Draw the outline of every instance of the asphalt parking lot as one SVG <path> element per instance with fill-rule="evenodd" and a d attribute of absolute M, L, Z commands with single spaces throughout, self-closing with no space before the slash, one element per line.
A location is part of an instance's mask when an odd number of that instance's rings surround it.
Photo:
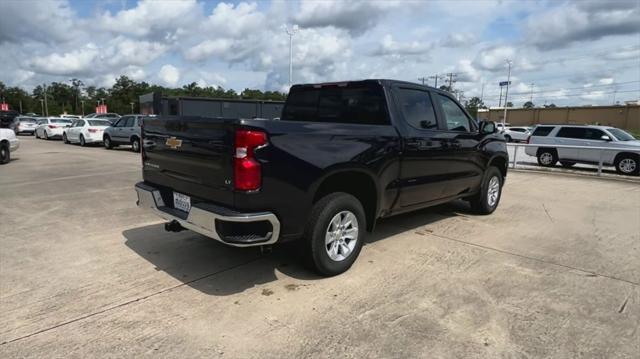
<path fill-rule="evenodd" d="M 510 172 L 499 209 L 491 216 L 469 215 L 465 203 L 455 203 L 383 221 L 367 243 L 352 270 L 333 278 L 319 278 L 303 268 L 291 248 L 276 248 L 272 254 L 261 254 L 258 250 L 230 248 L 191 232 L 165 233 L 159 219 L 136 208 L 133 186 L 141 177 L 139 156 L 125 148 L 109 151 L 99 147 L 84 148 L 20 136 L 22 142 L 11 163 L 0 168 L 0 356 L 4 358 L 33 357 L 183 357 L 274 358 L 328 357 L 535 358 L 638 358 L 640 342 L 640 185 L 634 182 L 530 172 Z"/>

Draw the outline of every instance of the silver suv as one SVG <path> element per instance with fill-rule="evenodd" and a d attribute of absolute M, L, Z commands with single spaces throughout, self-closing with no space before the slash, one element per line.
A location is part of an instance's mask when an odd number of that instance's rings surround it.
<path fill-rule="evenodd" d="M 548 167 L 553 166 L 559 161 L 563 167 L 570 167 L 577 163 L 596 164 L 602 161 L 603 165 L 614 166 L 619 174 L 638 175 L 640 168 L 640 141 L 636 139 L 630 134 L 621 129 L 605 126 L 579 125 L 538 125 L 533 131 L 527 143 L 540 146 L 526 147 L 525 151 L 528 155 L 537 157 L 539 165 Z M 582 148 L 558 148 L 557 145 L 572 146 L 610 148 L 615 150 L 604 151 L 596 149 Z"/>
<path fill-rule="evenodd" d="M 124 115 L 109 127 L 105 129 L 103 136 L 103 144 L 106 149 L 111 149 L 116 146 L 121 145 L 131 145 L 134 152 L 139 152 L 140 150 L 141 127 L 143 115 Z"/>

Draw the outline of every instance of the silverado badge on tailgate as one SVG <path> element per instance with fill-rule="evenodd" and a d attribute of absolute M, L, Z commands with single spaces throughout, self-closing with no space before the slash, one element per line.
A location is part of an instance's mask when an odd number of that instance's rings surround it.
<path fill-rule="evenodd" d="M 167 146 L 173 149 L 176 149 L 182 146 L 182 140 L 178 139 L 175 137 L 171 137 L 167 139 L 165 143 L 166 145 Z"/>

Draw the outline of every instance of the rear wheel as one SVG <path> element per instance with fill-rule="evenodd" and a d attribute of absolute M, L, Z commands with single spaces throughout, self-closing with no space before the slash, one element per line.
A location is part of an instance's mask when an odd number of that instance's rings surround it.
<path fill-rule="evenodd" d="M 81 146 L 86 146 L 86 142 L 84 136 L 81 134 L 79 138 L 79 142 Z"/>
<path fill-rule="evenodd" d="M 326 276 L 333 276 L 344 272 L 349 269 L 358 257 L 363 244 L 366 221 L 363 207 L 356 197 L 346 193 L 339 192 L 326 195 L 314 205 L 305 230 L 305 253 L 309 266 L 320 274 Z"/>
<path fill-rule="evenodd" d="M 547 167 L 551 167 L 555 165 L 558 161 L 558 158 L 557 153 L 555 149 L 539 149 L 538 152 L 537 156 L 538 164 L 541 166 Z"/>
<path fill-rule="evenodd" d="M 107 149 L 111 149 L 113 148 L 113 144 L 110 138 L 110 136 L 106 135 L 108 136 L 104 136 L 103 141 L 104 147 Z"/>
<path fill-rule="evenodd" d="M 69 144 L 70 143 L 67 137 L 66 133 L 63 133 L 63 141 L 65 144 Z"/>
<path fill-rule="evenodd" d="M 37 138 L 35 139 L 39 139 L 40 138 L 37 132 L 37 131 L 38 130 L 34 131 L 34 136 Z"/>
<path fill-rule="evenodd" d="M 501 192 L 504 179 L 501 172 L 497 167 L 492 166 L 487 169 L 479 193 L 473 197 L 469 199 L 472 208 L 476 213 L 485 215 L 493 213 L 498 206 L 501 196 Z"/>
<path fill-rule="evenodd" d="M 512 139 L 510 135 L 506 135 L 504 136 L 507 142 L 512 142 Z"/>
<path fill-rule="evenodd" d="M 569 168 L 573 167 L 576 163 L 574 162 L 561 161 L 560 164 L 565 168 Z"/>
<path fill-rule="evenodd" d="M 43 133 L 43 137 L 45 140 L 49 140 L 49 138 L 48 134 L 46 130 L 44 130 Z"/>
<path fill-rule="evenodd" d="M 131 141 L 132 151 L 137 153 L 138 152 L 140 151 L 140 141 L 138 138 L 134 137 Z"/>
<path fill-rule="evenodd" d="M 0 164 L 5 164 L 9 162 L 10 160 L 10 148 L 8 143 L 0 143 Z"/>
<path fill-rule="evenodd" d="M 630 154 L 623 154 L 618 157 L 615 164 L 616 170 L 619 174 L 628 175 L 639 175 L 640 171 L 639 156 Z"/>

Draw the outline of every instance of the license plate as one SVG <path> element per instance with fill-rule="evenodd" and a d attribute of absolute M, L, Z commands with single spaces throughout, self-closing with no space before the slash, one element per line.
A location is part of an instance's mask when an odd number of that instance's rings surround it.
<path fill-rule="evenodd" d="M 191 205 L 190 197 L 181 193 L 173 192 L 174 208 L 188 213 L 190 211 Z"/>

